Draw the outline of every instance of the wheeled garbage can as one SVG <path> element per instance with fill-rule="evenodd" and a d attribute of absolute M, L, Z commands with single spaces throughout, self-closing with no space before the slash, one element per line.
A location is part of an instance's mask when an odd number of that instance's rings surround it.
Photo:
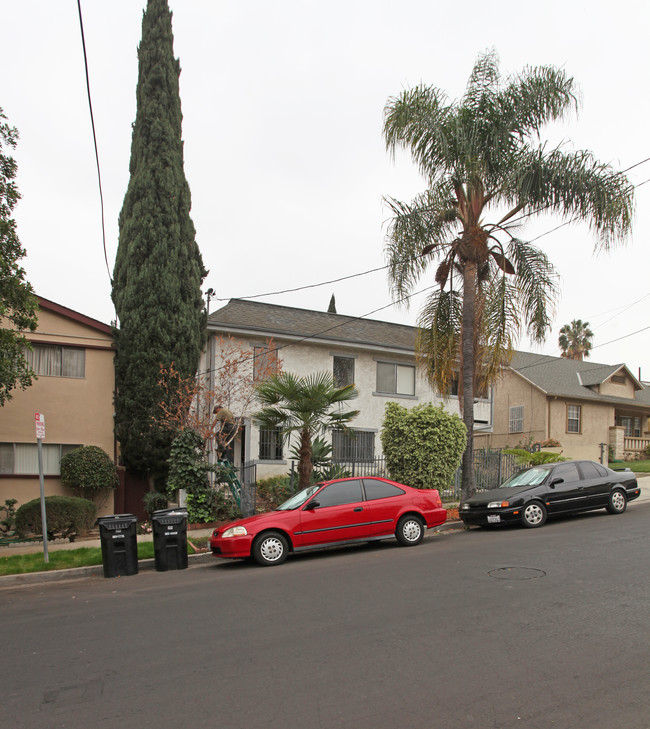
<path fill-rule="evenodd" d="M 137 533 L 137 517 L 132 514 L 119 514 L 101 517 L 98 520 L 100 532 L 104 577 L 128 576 L 138 573 Z"/>
<path fill-rule="evenodd" d="M 156 571 L 164 571 L 185 569 L 188 565 L 187 542 L 187 510 L 183 508 L 172 508 L 154 511 L 152 515 L 152 522 L 154 545 L 155 567 Z"/>

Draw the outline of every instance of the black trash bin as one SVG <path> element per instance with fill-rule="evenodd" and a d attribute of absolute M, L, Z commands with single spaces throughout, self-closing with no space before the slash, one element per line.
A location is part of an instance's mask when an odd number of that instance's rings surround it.
<path fill-rule="evenodd" d="M 155 569 L 159 571 L 164 571 L 185 569 L 188 565 L 187 542 L 187 510 L 183 508 L 171 508 L 156 511 L 152 513 L 152 523 L 154 543 Z"/>
<path fill-rule="evenodd" d="M 98 518 L 100 533 L 104 577 L 128 576 L 138 573 L 137 533 L 137 516 L 130 514 L 118 514 Z"/>

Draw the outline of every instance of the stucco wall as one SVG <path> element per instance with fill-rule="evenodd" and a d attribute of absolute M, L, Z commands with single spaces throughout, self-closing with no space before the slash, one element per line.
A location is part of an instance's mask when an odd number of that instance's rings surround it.
<path fill-rule="evenodd" d="M 355 384 L 360 393 L 358 398 L 341 406 L 349 410 L 359 409 L 360 413 L 350 425 L 351 428 L 375 431 L 375 454 L 380 457 L 382 451 L 380 437 L 386 404 L 394 401 L 408 408 L 424 403 L 443 404 L 448 412 L 460 414 L 458 398 L 453 396 L 445 401 L 431 389 L 420 371 L 416 369 L 415 397 L 377 393 L 377 361 L 391 362 L 415 366 L 415 356 L 408 354 L 333 343 L 306 342 L 296 343 L 291 342 L 289 347 L 280 349 L 279 354 L 283 370 L 302 375 L 325 371 L 333 372 L 333 355 L 355 358 Z M 286 474 L 290 457 L 289 448 L 284 448 L 285 459 L 283 463 L 258 462 L 258 477 L 263 478 L 269 475 Z M 247 429 L 245 460 L 258 460 L 259 450 L 259 430 L 254 425 Z M 491 414 L 490 401 L 478 401 L 475 407 L 475 418 L 489 421 Z M 264 338 L 251 337 L 235 338 L 247 347 L 266 344 Z M 209 344 L 203 355 L 202 369 L 209 369 Z M 281 347 L 289 342 L 276 339 L 274 345 Z"/>
<path fill-rule="evenodd" d="M 560 441 L 563 448 L 563 455 L 570 458 L 600 460 L 600 443 L 609 443 L 609 426 L 614 424 L 614 407 L 606 404 L 588 402 L 575 400 L 550 399 L 549 403 L 550 413 L 550 436 Z M 581 424 L 580 433 L 570 433 L 567 429 L 567 408 L 569 404 L 581 406 Z"/>
<path fill-rule="evenodd" d="M 543 440 L 547 437 L 547 421 L 546 396 L 529 382 L 511 371 L 507 371 L 497 382 L 494 389 L 494 426 L 493 433 L 490 439 L 490 446 L 495 448 L 514 447 L 521 441 L 525 442 L 529 440 Z M 510 415 L 510 408 L 523 406 L 523 427 L 521 432 L 511 433 L 509 429 Z"/>
<path fill-rule="evenodd" d="M 39 313 L 38 331 L 28 337 L 34 341 L 50 344 L 81 346 L 85 347 L 85 376 L 81 378 L 40 376 L 28 389 L 14 391 L 13 399 L 0 408 L 0 443 L 36 443 L 34 413 L 39 412 L 45 414 L 46 436 L 44 444 L 94 445 L 103 448 L 113 459 L 114 455 L 113 420 L 113 399 L 114 379 L 112 341 L 111 335 L 87 325 L 42 308 Z M 16 498 L 21 503 L 38 497 L 40 492 L 38 475 L 13 476 L 0 474 L 0 503 L 9 498 Z M 45 477 L 45 495 L 66 493 L 58 477 L 49 475 Z M 101 513 L 112 513 L 112 497 Z"/>

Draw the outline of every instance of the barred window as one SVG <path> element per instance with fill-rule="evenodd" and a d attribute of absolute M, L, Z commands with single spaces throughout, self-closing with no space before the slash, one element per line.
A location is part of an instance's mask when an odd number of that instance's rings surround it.
<path fill-rule="evenodd" d="M 343 387 L 354 384 L 355 372 L 355 365 L 354 358 L 349 357 L 333 356 L 333 371 L 334 383 L 336 387 Z"/>
<path fill-rule="evenodd" d="M 349 431 L 335 430 L 332 433 L 332 457 L 334 461 L 352 461 L 356 462 L 363 461 L 373 461 L 375 456 L 375 432 L 350 429 Z"/>
<path fill-rule="evenodd" d="M 567 433 L 581 433 L 581 406 L 575 405 L 567 405 Z"/>
<path fill-rule="evenodd" d="M 510 407 L 509 412 L 509 433 L 516 433 L 523 432 L 524 426 L 524 406 L 516 406 L 514 407 Z"/>
<path fill-rule="evenodd" d="M 272 461 L 283 460 L 283 439 L 280 427 L 270 429 L 264 428 L 260 428 L 259 435 L 259 460 L 266 461 Z"/>
<path fill-rule="evenodd" d="M 29 475 L 39 475 L 38 456 L 38 444 L 24 443 L 0 443 L 0 474 Z M 60 475 L 60 466 L 61 458 L 69 452 L 81 446 L 80 445 L 56 444 L 42 444 L 43 464 L 43 471 L 45 475 Z"/>
<path fill-rule="evenodd" d="M 32 343 L 32 349 L 25 350 L 25 358 L 36 374 L 40 376 L 51 376 L 81 378 L 85 378 L 85 349 L 76 347 L 68 347 L 36 343 Z"/>

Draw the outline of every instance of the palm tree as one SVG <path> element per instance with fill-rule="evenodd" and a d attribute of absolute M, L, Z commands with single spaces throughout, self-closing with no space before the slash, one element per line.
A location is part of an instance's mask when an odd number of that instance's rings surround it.
<path fill-rule="evenodd" d="M 593 333 L 589 328 L 589 322 L 582 322 L 582 320 L 573 320 L 570 325 L 564 325 L 560 330 L 560 334 L 557 342 L 562 350 L 561 357 L 577 360 L 582 360 L 588 356 L 593 345 Z"/>
<path fill-rule="evenodd" d="M 347 411 L 333 408 L 358 397 L 358 392 L 354 385 L 336 387 L 331 373 L 321 373 L 300 377 L 288 372 L 281 372 L 266 379 L 257 386 L 257 396 L 263 408 L 254 415 L 255 423 L 263 428 L 280 428 L 283 435 L 287 437 L 294 432 L 298 433 L 299 439 L 299 488 L 310 485 L 313 467 L 312 460 L 312 441 L 318 435 L 334 428 L 345 428 L 349 422 L 359 414 L 359 410 Z"/>
<path fill-rule="evenodd" d="M 515 235 L 515 223 L 543 212 L 557 213 L 573 221 L 586 221 L 596 236 L 596 248 L 608 249 L 624 238 L 632 227 L 633 189 L 626 177 L 586 152 L 547 147 L 539 140 L 542 125 L 560 119 L 577 106 L 575 82 L 561 70 L 550 67 L 527 68 L 519 75 L 501 79 L 494 50 L 478 56 L 462 99 L 451 102 L 439 88 L 420 85 L 388 100 L 385 110 L 384 133 L 387 148 L 393 155 L 397 147 L 407 149 L 427 180 L 428 189 L 409 203 L 386 199 L 392 215 L 389 225 L 386 250 L 389 267 L 389 280 L 394 298 L 404 300 L 431 265 L 435 265 L 435 289 L 420 312 L 417 349 L 431 383 L 443 394 L 448 393 L 456 369 L 461 367 L 462 415 L 468 430 L 468 444 L 463 460 L 463 500 L 474 492 L 473 455 L 473 404 L 475 388 L 492 381 L 511 355 L 513 345 L 523 328 L 534 341 L 542 341 L 548 332 L 557 291 L 557 276 L 545 253 Z"/>

